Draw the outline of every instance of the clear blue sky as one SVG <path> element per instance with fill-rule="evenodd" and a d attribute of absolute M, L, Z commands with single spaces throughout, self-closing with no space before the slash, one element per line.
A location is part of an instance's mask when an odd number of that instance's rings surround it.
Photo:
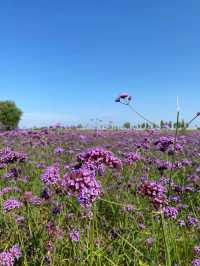
<path fill-rule="evenodd" d="M 153 120 L 166 119 L 174 119 L 176 110 L 176 95 L 180 97 L 182 116 L 187 119 L 200 109 L 200 0 L 169 0 L 165 1 L 157 0 L 62 0 L 36 0 L 32 1 L 18 0 L 1 1 L 0 15 L 0 99 L 12 99 L 23 109 L 24 115 L 21 125 L 26 126 L 46 124 L 57 121 L 68 123 L 86 121 L 94 117 L 121 122 L 127 120 L 137 123 L 138 119 L 124 106 L 112 102 L 119 92 L 127 91 L 132 95 L 134 104 L 137 109 Z"/>

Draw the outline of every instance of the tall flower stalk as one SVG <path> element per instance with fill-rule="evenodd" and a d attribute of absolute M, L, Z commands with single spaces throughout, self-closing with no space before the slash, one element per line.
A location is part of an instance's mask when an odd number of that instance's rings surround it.
<path fill-rule="evenodd" d="M 119 95 L 115 100 L 115 102 L 118 102 L 127 106 L 131 109 L 131 111 L 138 115 L 141 118 L 145 121 L 150 124 L 154 127 L 159 127 L 158 125 L 147 118 L 142 114 L 135 109 L 131 104 L 132 97 L 127 94 L 129 93 L 123 93 Z"/>
<path fill-rule="evenodd" d="M 176 122 L 176 128 L 174 142 L 174 150 L 172 160 L 172 165 L 171 169 L 170 174 L 169 186 L 168 195 L 170 195 L 171 189 L 172 179 L 172 175 L 173 169 L 176 159 L 176 147 L 178 136 L 179 123 L 180 113 L 180 109 L 178 97 L 177 98 L 177 107 Z"/>

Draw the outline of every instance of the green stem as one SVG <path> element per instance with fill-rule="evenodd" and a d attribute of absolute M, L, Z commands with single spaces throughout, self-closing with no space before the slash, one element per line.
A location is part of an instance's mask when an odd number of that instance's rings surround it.
<path fill-rule="evenodd" d="M 174 149 L 172 159 L 172 164 L 170 172 L 170 178 L 169 183 L 168 196 L 169 196 L 171 191 L 172 175 L 173 169 L 176 159 L 176 147 L 178 135 L 178 130 L 179 118 L 180 114 L 178 110 L 177 114 L 176 125 L 176 129 L 174 143 Z"/>
<path fill-rule="evenodd" d="M 171 266 L 172 265 L 171 261 L 170 250 L 167 237 L 166 227 L 163 213 L 161 213 L 161 222 L 163 235 L 165 247 L 165 255 L 166 261 L 165 265 L 167 266 Z"/>

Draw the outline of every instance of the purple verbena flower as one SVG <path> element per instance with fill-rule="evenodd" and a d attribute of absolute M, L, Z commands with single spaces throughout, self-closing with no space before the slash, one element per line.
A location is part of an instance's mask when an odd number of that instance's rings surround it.
<path fill-rule="evenodd" d="M 3 266 L 13 266 L 14 264 L 14 258 L 10 252 L 4 252 L 6 251 L 0 253 L 0 265 Z"/>
<path fill-rule="evenodd" d="M 79 242 L 80 240 L 80 234 L 78 230 L 72 229 L 69 233 L 69 237 L 71 241 L 75 242 Z"/>
<path fill-rule="evenodd" d="M 95 171 L 93 171 L 85 167 L 80 168 L 72 170 L 71 172 L 66 174 L 64 177 L 64 183 L 65 189 L 67 192 L 71 192 L 73 196 L 74 195 L 77 196 L 79 203 L 84 207 L 89 207 L 99 196 L 101 192 L 101 186 L 99 182 L 96 179 Z"/>
<path fill-rule="evenodd" d="M 54 186 L 59 184 L 60 182 L 60 170 L 58 166 L 59 165 L 54 165 L 47 167 L 41 177 L 41 179 L 46 185 L 50 186 Z"/>
<path fill-rule="evenodd" d="M 13 257 L 17 259 L 18 260 L 22 255 L 22 253 L 20 247 L 17 245 L 13 245 L 11 249 L 9 251 Z"/>
<path fill-rule="evenodd" d="M 194 246 L 193 250 L 196 256 L 200 256 L 200 246 Z"/>
<path fill-rule="evenodd" d="M 153 204 L 155 208 L 159 208 L 165 206 L 167 203 L 167 199 L 165 194 L 166 192 L 166 190 L 162 185 L 155 181 L 151 180 L 146 180 L 139 186 L 138 190 L 139 194 L 143 195 L 148 197 Z"/>
<path fill-rule="evenodd" d="M 64 152 L 64 148 L 60 147 L 56 147 L 54 150 L 54 154 L 60 154 Z"/>
<path fill-rule="evenodd" d="M 6 212 L 8 212 L 14 209 L 18 209 L 22 207 L 23 204 L 19 201 L 15 199 L 9 199 L 3 202 L 3 210 Z"/>
<path fill-rule="evenodd" d="M 200 259 L 196 258 L 192 260 L 192 266 L 200 266 Z"/>
<path fill-rule="evenodd" d="M 102 148 L 95 147 L 97 148 L 92 148 L 87 150 L 87 151 L 80 153 L 77 157 L 78 162 L 82 163 L 80 164 L 84 164 L 88 163 L 93 165 L 97 167 L 103 164 L 104 164 L 110 167 L 116 168 L 120 168 L 122 167 L 122 163 L 121 160 L 114 156 L 114 155 L 112 152 L 105 150 Z"/>
<path fill-rule="evenodd" d="M 164 207 L 163 210 L 163 212 L 165 217 L 168 218 L 176 219 L 176 218 L 178 214 L 178 209 L 174 207 L 166 206 L 168 207 Z"/>

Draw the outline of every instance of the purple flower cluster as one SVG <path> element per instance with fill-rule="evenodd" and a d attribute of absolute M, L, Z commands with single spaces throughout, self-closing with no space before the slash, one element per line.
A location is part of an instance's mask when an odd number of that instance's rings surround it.
<path fill-rule="evenodd" d="M 58 165 L 57 164 L 47 167 L 41 177 L 41 179 L 46 185 L 51 186 L 55 186 L 59 185 L 61 180 L 60 175 L 60 170 Z"/>
<path fill-rule="evenodd" d="M 163 210 L 164 216 L 165 218 L 169 218 L 176 219 L 178 214 L 178 209 L 174 207 L 166 206 L 168 207 L 164 207 Z"/>
<path fill-rule="evenodd" d="M 185 227 L 186 225 L 185 221 L 183 219 L 179 219 L 177 222 L 177 224 L 181 227 Z"/>
<path fill-rule="evenodd" d="M 60 147 L 56 147 L 54 150 L 54 154 L 60 154 L 64 152 L 64 148 Z"/>
<path fill-rule="evenodd" d="M 199 222 L 197 218 L 190 215 L 187 217 L 187 225 L 190 227 L 197 227 L 199 224 Z"/>
<path fill-rule="evenodd" d="M 69 237 L 71 241 L 75 242 L 79 242 L 80 238 L 80 234 L 78 230 L 72 229 L 69 233 Z"/>
<path fill-rule="evenodd" d="M 7 147 L 5 148 L 0 150 L 0 168 L 4 168 L 7 164 L 17 162 L 24 162 L 26 159 L 26 155 L 24 153 L 18 152 L 13 151 L 11 148 Z"/>
<path fill-rule="evenodd" d="M 157 168 L 160 172 L 164 172 L 162 171 L 170 169 L 172 168 L 172 163 L 170 161 L 166 161 L 158 159 L 155 161 L 155 164 Z"/>
<path fill-rule="evenodd" d="M 200 266 L 200 259 L 196 258 L 192 260 L 192 266 Z"/>
<path fill-rule="evenodd" d="M 137 152 L 129 152 L 125 154 L 124 153 L 125 160 L 124 158 L 125 163 L 129 164 L 130 165 L 133 163 L 137 161 L 139 161 L 143 160 L 142 156 Z"/>
<path fill-rule="evenodd" d="M 192 266 L 200 266 L 200 257 L 199 259 L 200 255 L 200 247 L 198 246 L 194 246 L 193 251 L 195 255 L 196 259 L 195 257 L 192 261 Z"/>
<path fill-rule="evenodd" d="M 4 178 L 6 179 L 10 178 L 8 179 L 13 179 L 17 180 L 18 176 L 19 178 L 20 170 L 18 170 L 18 169 L 14 167 L 15 168 L 12 168 L 8 171 L 5 173 Z"/>
<path fill-rule="evenodd" d="M 15 199 L 9 199 L 3 202 L 3 208 L 4 212 L 8 212 L 14 209 L 18 209 L 21 208 L 23 204 L 19 201 Z"/>
<path fill-rule="evenodd" d="M 152 247 L 153 243 L 155 242 L 155 238 L 154 237 L 150 237 L 146 239 L 145 242 L 149 248 Z"/>
<path fill-rule="evenodd" d="M 148 197 L 153 204 L 156 209 L 158 209 L 166 205 L 167 204 L 166 191 L 165 187 L 158 183 L 158 182 L 151 180 L 144 180 L 142 184 L 139 186 L 138 190 L 139 194 L 143 195 Z"/>
<path fill-rule="evenodd" d="M 178 143 L 178 142 L 175 144 L 175 138 L 170 136 L 161 136 L 159 139 L 154 142 L 154 144 L 157 148 L 159 150 L 162 152 L 168 152 L 169 156 L 170 155 L 174 154 L 174 147 L 176 152 L 180 152 L 184 149 L 183 148 L 182 144 Z M 175 145 L 175 147 L 173 146 Z"/>
<path fill-rule="evenodd" d="M 196 256 L 200 256 L 200 247 L 198 246 L 194 246 L 193 250 Z"/>
<path fill-rule="evenodd" d="M 96 179 L 95 171 L 89 169 L 85 167 L 80 168 L 72 170 L 70 173 L 65 174 L 64 179 L 64 183 L 66 191 L 73 193 L 71 194 L 77 196 L 79 202 L 81 206 L 86 207 L 90 207 L 93 202 L 98 198 L 101 192 L 101 186 L 97 180 Z"/>
<path fill-rule="evenodd" d="M 17 187 L 4 187 L 0 192 L 0 196 L 6 194 L 13 192 L 20 192 L 20 189 Z"/>
<path fill-rule="evenodd" d="M 156 146 L 159 150 L 163 152 L 167 151 L 172 144 L 174 144 L 174 138 L 169 136 L 161 136 L 159 139 L 154 142 L 154 146 L 155 144 Z"/>
<path fill-rule="evenodd" d="M 104 164 L 110 167 L 116 168 L 120 168 L 122 167 L 122 163 L 121 160 L 114 156 L 112 152 L 103 149 L 103 148 L 95 147 L 97 148 L 88 149 L 87 151 L 80 153 L 77 157 L 78 162 L 79 162 L 82 164 L 88 164 L 88 163 L 97 167 L 97 169 L 99 165 Z"/>
<path fill-rule="evenodd" d="M 125 93 L 121 93 L 115 100 L 115 102 L 118 102 L 124 104 L 129 104 L 131 102 L 132 98 L 128 93 L 124 92 Z"/>
<path fill-rule="evenodd" d="M 5 251 L 0 253 L 0 265 L 3 266 L 13 266 L 16 259 L 17 261 L 22 255 L 22 253 L 18 245 L 14 245 L 9 251 Z"/>

